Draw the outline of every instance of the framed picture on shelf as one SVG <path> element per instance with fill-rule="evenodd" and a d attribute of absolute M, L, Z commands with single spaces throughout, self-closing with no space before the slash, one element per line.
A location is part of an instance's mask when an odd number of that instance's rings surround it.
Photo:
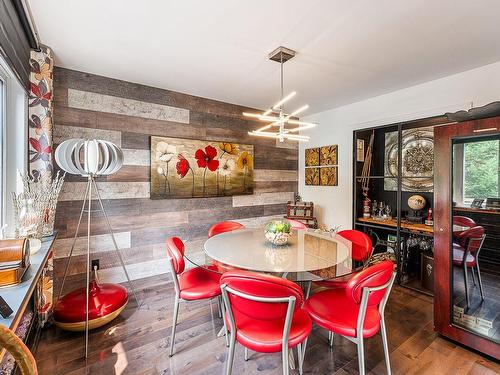
<path fill-rule="evenodd" d="M 484 200 L 484 198 L 476 198 L 472 201 L 471 206 L 471 208 L 481 208 L 483 204 Z"/>
<path fill-rule="evenodd" d="M 357 139 L 356 144 L 356 158 L 357 162 L 364 162 L 365 158 L 364 151 L 365 141 L 362 139 Z"/>

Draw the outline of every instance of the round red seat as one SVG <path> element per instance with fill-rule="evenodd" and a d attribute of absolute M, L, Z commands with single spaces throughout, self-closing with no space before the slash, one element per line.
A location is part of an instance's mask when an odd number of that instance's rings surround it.
<path fill-rule="evenodd" d="M 244 346 L 250 349 L 258 352 L 271 353 L 282 351 L 283 328 L 285 323 L 285 319 L 255 320 L 244 314 L 238 313 L 237 309 L 233 311 L 235 318 L 238 322 L 238 328 L 236 332 L 237 341 Z M 303 310 L 296 310 L 293 315 L 289 336 L 289 348 L 294 348 L 308 337 L 312 329 L 312 324 L 309 314 Z"/>
<path fill-rule="evenodd" d="M 352 299 L 346 296 L 345 289 L 331 289 L 313 295 L 308 298 L 304 307 L 309 313 L 316 324 L 328 330 L 344 336 L 356 337 L 356 329 L 359 307 Z M 367 309 L 363 329 L 363 337 L 367 338 L 376 334 L 380 328 L 380 315 L 378 311 L 378 306 L 369 306 Z"/>
<path fill-rule="evenodd" d="M 125 307 L 128 301 L 128 291 L 120 284 L 107 283 L 99 284 L 95 281 L 89 282 L 89 308 L 88 313 L 89 325 L 89 329 L 94 329 L 103 326 L 118 316 Z M 63 296 L 57 303 L 54 310 L 54 319 L 57 326 L 63 329 L 71 331 L 81 331 L 85 330 L 86 311 L 86 288 L 79 288 Z"/>
<path fill-rule="evenodd" d="M 465 251 L 463 247 L 458 244 L 454 243 L 453 244 L 453 264 L 457 266 L 462 266 L 463 264 L 463 260 Z M 472 267 L 476 266 L 476 257 L 475 257 L 470 253 L 467 254 L 466 263 L 467 267 Z"/>
<path fill-rule="evenodd" d="M 187 300 L 196 300 L 216 297 L 220 295 L 220 280 L 221 274 L 209 271 L 203 268 L 198 267 L 187 270 L 178 276 L 180 288 L 180 298 Z"/>

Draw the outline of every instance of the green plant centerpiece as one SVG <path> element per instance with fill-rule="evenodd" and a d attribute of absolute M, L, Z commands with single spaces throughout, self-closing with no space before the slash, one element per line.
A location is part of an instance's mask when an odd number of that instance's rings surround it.
<path fill-rule="evenodd" d="M 270 222 L 265 226 L 265 236 L 268 241 L 275 245 L 281 246 L 286 244 L 291 236 L 291 223 L 286 220 L 274 220 Z"/>

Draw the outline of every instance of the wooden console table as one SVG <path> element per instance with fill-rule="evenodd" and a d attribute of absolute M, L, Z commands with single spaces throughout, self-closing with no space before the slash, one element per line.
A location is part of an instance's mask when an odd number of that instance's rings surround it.
<path fill-rule="evenodd" d="M 432 226 L 428 226 L 424 224 L 418 223 L 413 223 L 402 220 L 401 223 L 401 228 L 407 230 L 411 232 L 415 232 L 429 234 L 433 234 L 434 231 Z M 371 218 L 365 218 L 361 217 L 356 220 L 360 222 L 390 227 L 397 228 L 397 220 L 393 218 L 384 220 L 378 220 Z"/>

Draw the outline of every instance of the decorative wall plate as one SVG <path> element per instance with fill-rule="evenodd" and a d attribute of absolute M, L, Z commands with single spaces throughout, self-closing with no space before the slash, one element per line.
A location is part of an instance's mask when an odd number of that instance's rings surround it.
<path fill-rule="evenodd" d="M 433 169 L 434 161 L 434 135 L 432 127 L 402 130 L 402 191 L 429 192 L 433 192 L 433 181 L 434 173 Z M 385 155 L 384 172 L 386 177 L 392 177 L 384 179 L 384 189 L 391 191 L 397 190 L 398 164 L 398 132 L 390 132 L 385 134 Z"/>

